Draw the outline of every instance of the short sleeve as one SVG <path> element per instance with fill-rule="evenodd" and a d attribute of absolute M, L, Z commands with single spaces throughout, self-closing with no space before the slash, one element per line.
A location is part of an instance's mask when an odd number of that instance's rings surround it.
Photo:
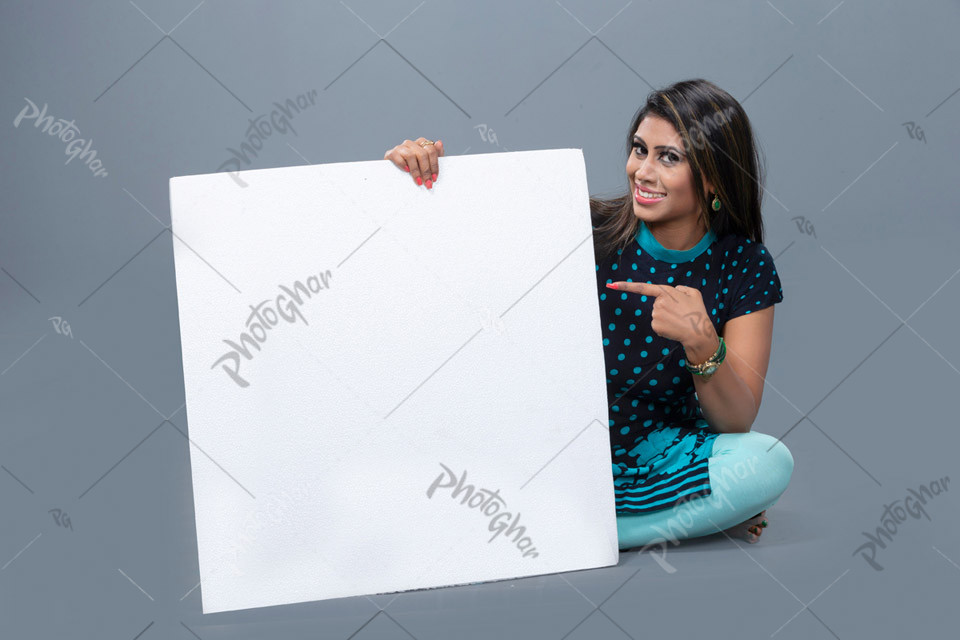
<path fill-rule="evenodd" d="M 783 297 L 781 283 L 773 260 L 769 252 L 763 244 L 744 239 L 736 245 L 727 258 L 725 282 L 727 304 L 728 308 L 726 320 L 757 311 L 782 301 Z"/>

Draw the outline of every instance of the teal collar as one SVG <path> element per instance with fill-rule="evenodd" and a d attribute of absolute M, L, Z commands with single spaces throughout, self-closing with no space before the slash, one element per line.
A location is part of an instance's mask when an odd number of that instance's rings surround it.
<path fill-rule="evenodd" d="M 671 263 L 679 263 L 692 261 L 705 251 L 716 239 L 715 234 L 711 228 L 695 246 L 687 250 L 673 250 L 663 247 L 656 239 L 645 223 L 641 219 L 636 239 L 641 248 L 658 260 Z"/>

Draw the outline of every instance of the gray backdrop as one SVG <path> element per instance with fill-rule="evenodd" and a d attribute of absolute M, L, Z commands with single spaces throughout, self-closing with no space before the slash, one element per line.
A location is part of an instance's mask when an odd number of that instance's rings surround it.
<path fill-rule="evenodd" d="M 73 3 L 47 1 L 3 3 L 0 208 L 0 638 L 450 638 L 630 638 L 653 637 L 789 638 L 944 637 L 960 622 L 955 598 L 960 588 L 959 491 L 940 479 L 957 475 L 960 344 L 955 331 L 960 289 L 956 184 L 960 7 L 957 2 L 789 1 L 666 2 L 610 1 L 448 2 L 147 0 Z M 625 181 L 623 143 L 630 117 L 649 90 L 692 76 L 711 79 L 744 103 L 770 167 L 764 198 L 767 238 L 783 283 L 769 373 L 755 430 L 783 438 L 797 461 L 791 485 L 769 514 L 770 525 L 755 546 L 719 534 L 671 546 L 665 554 L 624 552 L 617 567 L 478 585 L 201 616 L 199 580 L 179 342 L 168 194 L 170 176 L 221 171 L 253 120 L 288 98 L 316 91 L 316 103 L 290 119 L 294 131 L 273 132 L 245 168 L 381 159 L 387 147 L 421 135 L 445 140 L 448 155 L 569 147 L 584 149 L 591 193 L 611 196 Z M 74 125 L 58 137 L 36 127 L 30 104 Z M 858 550 L 881 525 L 896 533 L 869 553 Z M 906 499 L 930 484 L 947 487 L 920 507 Z M 99 164 L 66 155 L 88 140 Z"/>

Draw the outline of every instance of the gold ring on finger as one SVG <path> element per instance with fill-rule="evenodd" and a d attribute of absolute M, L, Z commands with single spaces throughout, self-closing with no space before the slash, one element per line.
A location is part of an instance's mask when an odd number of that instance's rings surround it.
<path fill-rule="evenodd" d="M 431 140 L 426 139 L 423 141 L 419 142 L 420 147 L 424 147 L 428 145 L 433 145 L 436 143 L 435 142 Z"/>

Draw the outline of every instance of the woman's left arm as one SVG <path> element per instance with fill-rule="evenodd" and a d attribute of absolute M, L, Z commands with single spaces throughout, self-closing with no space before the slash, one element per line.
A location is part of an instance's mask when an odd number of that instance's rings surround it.
<path fill-rule="evenodd" d="M 720 332 L 726 344 L 726 355 L 724 361 L 707 381 L 701 376 L 692 374 L 697 395 L 705 419 L 716 431 L 730 433 L 749 432 L 759 410 L 770 355 L 774 315 L 774 305 L 761 310 L 739 316 L 728 321 L 722 326 Z M 709 330 L 699 331 L 683 345 L 687 362 L 695 364 L 703 362 L 715 352 L 719 345 L 719 340 L 711 322 L 702 323 Z"/>

